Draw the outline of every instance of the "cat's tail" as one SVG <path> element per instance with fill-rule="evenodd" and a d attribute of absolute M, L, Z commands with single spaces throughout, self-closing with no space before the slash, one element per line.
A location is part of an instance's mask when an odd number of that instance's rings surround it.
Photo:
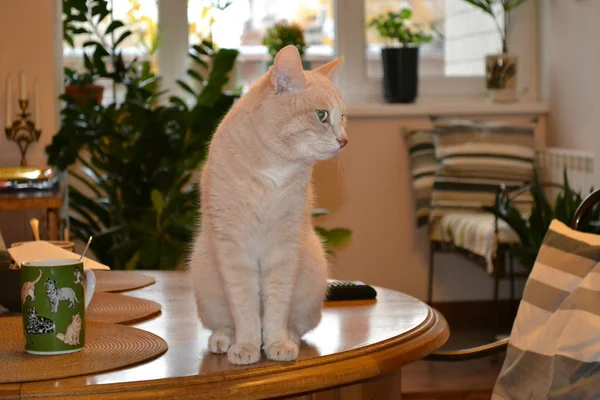
<path fill-rule="evenodd" d="M 42 271 L 43 270 L 39 269 L 39 276 L 33 281 L 33 285 L 37 284 L 41 278 L 42 276 Z"/>
<path fill-rule="evenodd" d="M 65 335 L 62 333 L 57 333 L 56 337 L 63 342 L 65 341 Z"/>

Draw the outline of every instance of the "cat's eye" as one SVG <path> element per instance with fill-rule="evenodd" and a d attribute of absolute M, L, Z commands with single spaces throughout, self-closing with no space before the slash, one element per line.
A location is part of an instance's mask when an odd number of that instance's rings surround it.
<path fill-rule="evenodd" d="M 328 116 L 329 116 L 328 112 L 326 110 L 318 109 L 314 111 L 315 112 L 319 120 L 324 123 L 328 120 Z"/>

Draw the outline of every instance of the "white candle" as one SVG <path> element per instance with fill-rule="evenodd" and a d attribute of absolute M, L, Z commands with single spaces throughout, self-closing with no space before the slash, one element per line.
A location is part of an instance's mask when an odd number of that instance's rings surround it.
<path fill-rule="evenodd" d="M 41 116 L 39 107 L 40 103 L 38 90 L 38 86 L 37 77 L 34 81 L 34 95 L 35 109 L 34 122 L 37 129 L 40 129 L 41 125 Z"/>
<path fill-rule="evenodd" d="M 5 117 L 6 127 L 10 127 L 12 124 L 12 110 L 11 89 L 11 76 L 9 73 L 6 78 L 6 113 Z"/>
<path fill-rule="evenodd" d="M 20 100 L 24 100 L 27 99 L 26 86 L 25 72 L 21 72 L 20 75 L 20 93 L 19 91 Z"/>

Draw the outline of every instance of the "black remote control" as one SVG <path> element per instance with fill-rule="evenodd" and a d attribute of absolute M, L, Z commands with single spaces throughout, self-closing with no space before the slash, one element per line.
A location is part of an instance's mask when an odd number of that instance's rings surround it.
<path fill-rule="evenodd" d="M 326 301 L 336 301 L 359 300 L 375 299 L 377 295 L 376 289 L 360 281 L 348 281 L 328 280 L 328 289 Z"/>

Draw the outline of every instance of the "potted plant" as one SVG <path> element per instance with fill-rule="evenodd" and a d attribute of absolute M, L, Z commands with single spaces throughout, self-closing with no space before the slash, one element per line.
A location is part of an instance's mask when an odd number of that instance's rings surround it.
<path fill-rule="evenodd" d="M 508 42 L 508 34 L 510 30 L 510 25 L 511 13 L 514 9 L 523 4 L 527 0 L 463 0 L 478 8 L 490 16 L 494 21 L 501 38 L 502 44 L 502 54 L 490 54 L 485 57 L 486 75 L 486 90 L 488 100 L 495 102 L 513 102 L 518 100 L 517 83 L 517 67 L 518 57 L 509 53 Z M 501 8 L 502 12 L 498 12 Z"/>
<path fill-rule="evenodd" d="M 94 78 L 92 74 L 86 73 L 77 73 L 75 70 L 65 67 L 64 70 L 65 94 L 79 101 L 84 105 L 87 105 L 92 100 L 100 104 L 103 98 L 104 87 L 94 84 Z"/>
<path fill-rule="evenodd" d="M 79 35 L 90 35 L 93 31 L 97 36 L 100 32 L 99 23 L 109 15 L 109 11 L 107 7 L 108 3 L 101 0 L 96 0 L 89 2 L 86 0 L 63 0 L 63 41 L 68 45 L 75 49 L 75 38 Z M 94 83 L 98 76 L 98 71 L 93 71 L 89 68 L 86 72 L 78 73 L 72 69 L 64 67 L 65 87 L 65 94 L 73 98 L 86 104 L 92 100 L 98 103 L 102 102 L 104 90 L 103 87 Z M 87 68 L 93 61 L 86 55 Z M 97 57 L 102 57 L 99 50 Z M 111 31 L 116 28 L 112 25 Z"/>
<path fill-rule="evenodd" d="M 511 248 L 512 255 L 519 261 L 521 265 L 529 271 L 533 268 L 538 253 L 551 222 L 556 219 L 570 226 L 577 209 L 583 200 L 582 194 L 573 190 L 569 183 L 566 168 L 563 173 L 563 185 L 554 183 L 542 183 L 536 173 L 533 181 L 529 190 L 533 198 L 533 203 L 529 215 L 523 216 L 517 207 L 518 201 L 518 196 L 515 197 L 504 191 L 499 191 L 494 207 L 485 207 L 486 211 L 493 213 L 497 218 L 506 222 L 515 232 L 519 238 L 519 243 L 514 244 Z M 549 200 L 544 190 L 550 187 L 560 189 L 554 201 Z M 588 224 L 582 229 L 587 232 L 600 234 L 600 226 Z M 592 212 L 590 220 L 597 221 L 600 216 L 600 207 L 596 207 Z"/>
<path fill-rule="evenodd" d="M 266 30 L 262 43 L 266 46 L 271 59 L 267 62 L 267 68 L 271 66 L 277 53 L 283 48 L 288 45 L 293 45 L 298 49 L 302 62 L 303 67 L 306 71 L 310 69 L 310 62 L 304 60 L 304 57 L 307 46 L 304 39 L 304 31 L 297 23 L 290 23 L 285 20 L 281 20 Z"/>
<path fill-rule="evenodd" d="M 383 72 L 383 88 L 386 101 L 390 103 L 412 103 L 417 99 L 418 90 L 419 46 L 432 40 L 432 35 L 424 31 L 419 25 L 412 22 L 412 9 L 404 8 L 397 12 L 388 12 L 373 18 L 367 26 L 376 28 L 382 38 L 387 39 L 391 42 L 381 49 Z"/>

